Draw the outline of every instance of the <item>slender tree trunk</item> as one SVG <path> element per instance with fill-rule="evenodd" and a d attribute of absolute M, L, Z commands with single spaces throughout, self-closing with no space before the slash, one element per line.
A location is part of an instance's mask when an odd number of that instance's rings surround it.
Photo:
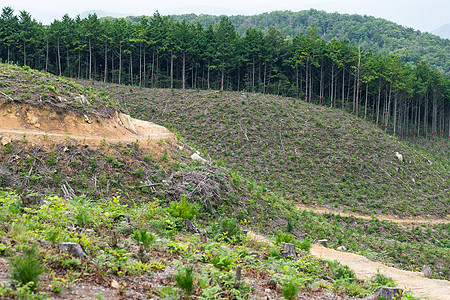
<path fill-rule="evenodd" d="M 186 58 L 185 51 L 183 51 L 182 62 L 182 89 L 185 90 L 185 70 Z"/>
<path fill-rule="evenodd" d="M 121 80 L 122 66 L 122 41 L 120 41 L 119 44 L 119 67 L 118 82 L 119 86 L 121 84 Z"/>
<path fill-rule="evenodd" d="M 394 112 L 393 110 L 394 115 L 393 126 L 394 126 L 393 130 L 394 136 L 397 132 L 396 131 L 397 127 L 396 129 L 397 123 L 397 108 L 398 98 L 397 100 L 398 96 L 398 92 L 395 92 L 394 95 Z"/>
<path fill-rule="evenodd" d="M 305 79 L 306 77 L 305 86 L 305 100 L 307 103 L 309 99 L 308 96 L 308 91 L 309 93 L 308 89 L 309 85 L 308 79 L 309 79 L 308 73 L 309 75 L 309 64 L 307 60 L 305 68 Z"/>
<path fill-rule="evenodd" d="M 89 80 L 91 80 L 92 72 L 92 53 L 91 44 L 91 40 L 89 37 Z"/>
<path fill-rule="evenodd" d="M 81 51 L 79 48 L 78 52 L 79 56 L 78 54 L 78 71 L 77 78 L 80 79 L 81 71 Z"/>
<path fill-rule="evenodd" d="M 429 111 L 428 107 L 429 107 L 428 91 L 426 92 L 425 101 L 425 108 L 423 124 L 424 124 L 424 130 L 425 136 L 427 136 L 428 130 L 428 115 Z"/>
<path fill-rule="evenodd" d="M 209 91 L 210 87 L 210 61 L 208 62 L 207 71 L 207 88 Z"/>
<path fill-rule="evenodd" d="M 23 57 L 23 65 L 25 66 L 27 64 L 26 57 L 26 42 L 24 39 L 23 44 L 23 54 L 24 52 Z"/>
<path fill-rule="evenodd" d="M 147 79 L 146 76 L 146 49 L 144 44 L 143 53 L 143 81 L 142 83 L 145 88 L 146 86 Z"/>
<path fill-rule="evenodd" d="M 60 46 L 60 38 L 58 35 L 57 42 L 57 53 L 58 65 L 59 75 L 60 77 L 62 72 L 61 63 Z"/>
<path fill-rule="evenodd" d="M 173 61 L 174 59 L 173 50 L 171 50 L 171 54 L 170 67 L 170 78 L 171 82 L 170 84 L 170 88 L 173 89 Z"/>
<path fill-rule="evenodd" d="M 66 59 L 67 61 L 66 66 L 66 70 L 67 76 L 69 76 L 70 78 L 71 74 L 70 66 L 69 53 L 69 47 L 66 47 Z"/>
<path fill-rule="evenodd" d="M 342 109 L 344 109 L 345 105 L 345 76 L 345 66 L 343 66 L 342 71 L 342 100 L 341 98 L 342 105 Z"/>
<path fill-rule="evenodd" d="M 437 107 L 438 103 L 437 99 L 438 97 L 436 89 L 436 87 L 433 91 L 433 101 L 432 118 L 432 129 L 433 135 L 436 135 L 438 130 L 437 127 Z"/>
<path fill-rule="evenodd" d="M 392 97 L 392 84 L 390 84 L 388 97 L 388 101 L 387 102 L 385 116 L 386 114 L 385 121 L 385 131 L 387 131 L 390 115 L 391 95 Z"/>
<path fill-rule="evenodd" d="M 359 102 L 359 95 L 360 77 L 360 70 L 361 54 L 360 47 L 358 47 L 358 60 L 357 71 L 356 88 L 356 94 L 355 98 L 356 104 L 356 109 L 355 113 L 357 117 L 358 116 Z"/>
<path fill-rule="evenodd" d="M 366 90 L 365 101 L 365 105 L 364 118 L 366 121 L 367 112 L 368 96 L 368 85 L 370 84 L 366 83 Z"/>
<path fill-rule="evenodd" d="M 49 47 L 48 36 L 46 39 L 46 54 L 45 67 L 45 71 L 48 72 L 48 65 L 49 51 Z"/>
<path fill-rule="evenodd" d="M 140 42 L 139 49 L 139 87 L 141 87 L 142 79 L 142 46 Z"/>
<path fill-rule="evenodd" d="M 105 52 L 104 69 L 104 83 L 106 83 L 107 79 L 107 75 L 108 71 L 107 68 L 108 62 L 107 57 L 108 59 L 108 50 L 107 43 L 105 43 Z"/>
<path fill-rule="evenodd" d="M 155 49 L 153 48 L 152 56 L 152 60 L 151 77 L 151 87 L 154 88 L 154 74 L 155 58 Z"/>
<path fill-rule="evenodd" d="M 132 50 L 130 50 L 130 82 L 132 86 L 133 84 L 133 63 L 132 54 Z"/>
<path fill-rule="evenodd" d="M 334 64 L 335 63 L 331 62 L 332 66 L 331 79 L 331 90 L 330 97 L 331 95 L 330 99 L 331 97 L 330 103 L 330 107 L 333 107 L 333 100 L 334 92 L 333 94 L 334 90 L 333 91 L 334 87 Z M 321 68 L 321 78 L 322 76 L 322 66 Z M 322 79 L 321 80 L 322 82 Z"/>
<path fill-rule="evenodd" d="M 378 92 L 376 114 L 376 123 L 378 127 L 379 121 L 380 104 L 381 96 L 381 76 L 379 79 Z"/>

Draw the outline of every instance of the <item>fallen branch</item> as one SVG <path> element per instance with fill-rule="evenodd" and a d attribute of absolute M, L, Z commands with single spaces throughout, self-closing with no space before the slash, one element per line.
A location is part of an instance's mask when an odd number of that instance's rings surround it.
<path fill-rule="evenodd" d="M 7 98 L 9 100 L 14 101 L 14 99 L 2 92 L 0 92 L 0 94 Z"/>
<path fill-rule="evenodd" d="M 4 74 L 0 73 L 0 77 L 11 77 L 11 75 L 9 74 Z"/>

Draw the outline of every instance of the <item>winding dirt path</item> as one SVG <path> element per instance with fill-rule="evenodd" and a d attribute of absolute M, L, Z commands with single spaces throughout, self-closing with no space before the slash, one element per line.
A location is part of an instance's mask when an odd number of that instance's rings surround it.
<path fill-rule="evenodd" d="M 427 297 L 431 299 L 450 300 L 450 281 L 445 280 L 431 279 L 425 278 L 422 273 L 402 270 L 386 266 L 378 262 L 371 261 L 363 256 L 351 253 L 343 252 L 332 249 L 326 248 L 320 245 L 315 244 L 311 249 L 311 254 L 326 260 L 337 260 L 342 264 L 350 267 L 359 279 L 366 279 L 371 277 L 378 272 L 392 278 L 397 283 L 399 288 L 406 290 L 411 290 L 415 296 Z"/>
<path fill-rule="evenodd" d="M 339 251 L 314 244 L 311 249 L 311 254 L 315 256 L 323 259 L 332 261 L 336 260 L 341 264 L 349 266 L 355 273 L 358 279 L 366 279 L 371 277 L 379 272 L 391 278 L 397 283 L 398 287 L 412 292 L 414 296 L 424 297 L 435 300 L 450 300 L 450 281 L 444 280 L 425 278 L 423 274 L 419 272 L 414 272 L 402 270 L 395 268 L 386 266 L 381 263 L 372 261 L 363 256 L 351 253 Z M 270 245 L 274 243 L 268 238 L 249 230 L 247 234 L 249 238 L 258 242 L 263 242 Z"/>
<path fill-rule="evenodd" d="M 426 219 L 422 217 L 412 217 L 400 218 L 396 216 L 392 215 L 385 215 L 381 214 L 375 216 L 377 219 L 397 223 L 402 225 L 409 226 L 417 224 L 450 224 L 450 214 L 446 218 L 438 219 L 434 219 L 432 218 Z M 370 220 L 373 218 L 370 216 L 352 212 L 332 209 L 325 207 L 308 206 L 303 204 L 297 204 L 296 207 L 298 209 L 309 211 L 319 214 L 331 213 L 345 217 L 349 217 L 354 216 L 354 217 L 366 220 Z"/>

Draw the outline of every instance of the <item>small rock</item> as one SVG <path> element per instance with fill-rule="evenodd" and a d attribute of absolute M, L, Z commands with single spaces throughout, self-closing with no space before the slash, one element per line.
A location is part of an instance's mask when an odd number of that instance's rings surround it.
<path fill-rule="evenodd" d="M 339 251 L 345 251 L 348 249 L 344 246 L 340 246 L 336 249 Z"/>
<path fill-rule="evenodd" d="M 91 124 L 92 122 L 89 117 L 85 114 L 84 113 L 85 122 Z"/>
<path fill-rule="evenodd" d="M 111 288 L 118 289 L 119 289 L 120 286 L 118 282 L 114 279 L 112 279 L 111 284 Z"/>
<path fill-rule="evenodd" d="M 320 245 L 325 246 L 323 247 L 328 247 L 328 240 L 326 239 L 321 239 L 323 240 L 319 240 L 316 242 Z"/>
<path fill-rule="evenodd" d="M 117 111 L 115 113 L 117 117 L 119 122 L 123 127 L 131 132 L 136 134 L 137 132 L 134 124 L 130 116 Z"/>
<path fill-rule="evenodd" d="M 84 259 L 88 257 L 86 253 L 82 247 L 79 243 L 68 242 L 64 242 L 59 244 L 58 245 L 59 249 L 64 252 L 71 254 L 79 258 L 80 258 Z"/>
<path fill-rule="evenodd" d="M 67 147 L 64 147 L 63 152 L 67 152 L 71 150 Z"/>
<path fill-rule="evenodd" d="M 206 160 L 199 155 L 200 154 L 195 153 L 191 155 L 191 159 L 195 161 L 200 161 L 202 163 L 207 163 L 207 160 Z"/>
<path fill-rule="evenodd" d="M 3 137 L 1 141 L 2 145 L 5 146 L 11 143 L 11 139 L 7 137 Z"/>

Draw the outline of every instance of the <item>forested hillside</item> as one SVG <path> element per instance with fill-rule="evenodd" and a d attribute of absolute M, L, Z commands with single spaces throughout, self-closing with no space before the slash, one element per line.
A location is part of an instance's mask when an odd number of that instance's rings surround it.
<path fill-rule="evenodd" d="M 444 71 L 448 76 L 450 72 L 450 40 L 441 38 L 435 35 L 405 27 L 384 19 L 367 16 L 332 13 L 312 9 L 297 12 L 287 11 L 278 11 L 251 16 L 230 16 L 229 18 L 236 27 L 237 31 L 242 35 L 251 27 L 267 32 L 272 25 L 285 36 L 292 37 L 307 32 L 309 27 L 314 24 L 322 38 L 330 42 L 334 38 L 341 40 L 348 39 L 353 46 L 360 46 L 367 50 L 372 50 L 375 54 L 387 55 L 391 53 L 398 55 L 404 62 L 416 63 L 421 60 L 425 60 L 431 67 Z M 213 25 L 220 22 L 220 16 L 186 14 L 188 15 L 174 15 L 170 17 L 176 21 L 186 21 L 194 24 L 199 23 L 205 26 Z M 136 21 L 141 18 L 130 18 Z"/>
<path fill-rule="evenodd" d="M 95 14 L 83 19 L 72 19 L 67 15 L 48 26 L 43 26 L 22 10 L 17 18 L 11 8 L 5 7 L 0 18 L 0 57 L 5 61 L 25 65 L 60 75 L 148 87 L 235 90 L 289 96 L 335 108 L 342 108 L 366 119 L 372 120 L 388 132 L 404 137 L 421 135 L 432 136 L 450 136 L 450 79 L 423 61 L 414 66 L 402 62 L 400 56 L 393 54 L 385 56 L 352 45 L 346 40 L 333 39 L 329 41 L 321 38 L 324 27 L 311 21 L 307 32 L 289 38 L 276 28 L 270 27 L 267 32 L 249 27 L 243 36 L 239 34 L 231 19 L 223 17 L 214 27 L 175 21 L 169 17 L 156 14 L 150 18 L 142 18 L 139 24 L 135 24 L 124 19 L 100 20 Z M 396 27 L 373 30 L 374 42 L 382 32 L 395 31 Z"/>

